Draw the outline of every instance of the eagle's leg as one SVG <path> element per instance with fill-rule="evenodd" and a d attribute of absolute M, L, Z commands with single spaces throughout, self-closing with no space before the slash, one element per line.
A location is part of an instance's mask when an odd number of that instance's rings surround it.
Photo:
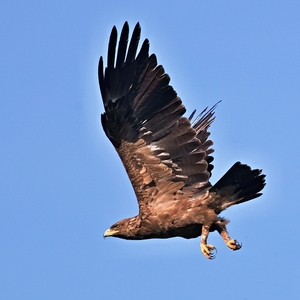
<path fill-rule="evenodd" d="M 227 246 L 231 249 L 235 251 L 235 250 L 239 250 L 242 246 L 242 244 L 239 244 L 237 240 L 233 239 L 230 239 L 229 233 L 228 232 L 226 228 L 226 223 L 227 225 L 228 221 L 223 219 L 219 219 L 219 221 L 217 224 L 217 230 L 225 242 Z"/>
<path fill-rule="evenodd" d="M 210 226 L 204 225 L 203 224 L 202 229 L 200 245 L 201 250 L 204 256 L 208 258 L 209 259 L 214 259 L 216 254 L 213 250 L 217 251 L 216 250 L 216 249 L 213 245 L 207 244 L 207 240 L 210 229 Z"/>

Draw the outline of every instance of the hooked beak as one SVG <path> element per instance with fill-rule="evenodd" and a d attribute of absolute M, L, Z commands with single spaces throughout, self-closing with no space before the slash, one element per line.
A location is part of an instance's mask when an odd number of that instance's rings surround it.
<path fill-rule="evenodd" d="M 108 229 L 104 232 L 103 238 L 104 237 L 105 238 L 110 236 L 114 236 L 117 232 L 118 231 L 111 230 L 110 228 Z"/>

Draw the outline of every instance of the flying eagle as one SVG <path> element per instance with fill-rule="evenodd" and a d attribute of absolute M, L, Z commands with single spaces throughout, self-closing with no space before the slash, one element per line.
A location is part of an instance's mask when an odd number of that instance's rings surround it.
<path fill-rule="evenodd" d="M 107 67 L 103 67 L 103 58 L 100 57 L 98 69 L 99 83 L 105 111 L 101 116 L 101 122 L 105 133 L 119 155 L 134 189 L 139 207 L 139 215 L 119 221 L 105 231 L 104 237 L 111 236 L 131 240 L 178 237 L 191 238 L 201 237 L 200 247 L 203 254 L 210 259 L 215 257 L 215 247 L 207 243 L 209 232 L 217 230 L 229 248 L 236 251 L 242 247 L 236 240 L 230 238 L 226 228 L 227 220 L 219 216 L 222 211 L 231 206 L 257 198 L 265 185 L 265 177 L 259 169 L 252 169 L 247 165 L 236 162 L 214 186 L 209 182 L 213 167 L 212 146 L 213 142 L 209 139 L 209 128 L 214 119 L 214 106 L 210 109 L 206 109 L 194 119 L 194 113 L 188 118 L 183 116 L 186 110 L 170 83 L 170 78 L 162 66 L 157 64 L 156 54 L 149 55 L 149 40 L 145 39 L 137 55 L 137 51 L 141 32 L 139 22 L 135 27 L 128 47 L 129 27 L 127 21 L 123 27 L 117 47 L 117 29 L 113 26 L 108 47 Z"/>

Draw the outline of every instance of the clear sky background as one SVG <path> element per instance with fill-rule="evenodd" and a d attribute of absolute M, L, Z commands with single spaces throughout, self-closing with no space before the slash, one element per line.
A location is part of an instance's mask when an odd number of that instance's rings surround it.
<path fill-rule="evenodd" d="M 27 1 L 5 0 L 1 2 L 0 93 L 0 136 L 1 140 L 0 155 L 0 299 L 300 299 L 299 233 L 300 187 L 299 129 L 300 125 L 300 1 L 124 1 L 57 1 Z M 217 233 L 212 233 L 208 240 L 218 248 L 217 258 L 210 262 L 200 252 L 198 239 L 187 240 L 178 238 L 165 240 L 131 241 L 110 238 L 103 240 L 103 232 L 116 221 L 137 214 L 138 209 L 134 194 L 121 162 L 102 130 L 99 117 L 103 109 L 97 81 L 97 65 L 100 54 L 106 56 L 108 40 L 112 26 L 116 25 L 119 31 L 127 19 L 131 31 L 138 20 L 142 27 L 142 38 L 150 38 L 150 51 L 156 53 L 159 61 L 171 77 L 171 83 L 182 99 L 189 113 L 196 107 L 199 111 L 222 100 L 216 111 L 217 118 L 211 128 L 215 151 L 215 168 L 211 182 L 215 183 L 234 162 L 239 161 L 264 170 L 267 182 L 263 197 L 231 208 L 221 215 L 232 220 L 228 227 L 231 236 L 243 244 L 243 249 L 235 252 L 228 250 Z"/>

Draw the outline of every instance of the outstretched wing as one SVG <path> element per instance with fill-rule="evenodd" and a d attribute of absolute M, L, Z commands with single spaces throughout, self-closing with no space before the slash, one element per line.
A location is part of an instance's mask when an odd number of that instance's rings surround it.
<path fill-rule="evenodd" d="M 138 54 L 137 51 L 141 30 L 139 22 L 135 27 L 128 47 L 128 39 L 129 28 L 127 21 L 122 29 L 117 52 L 117 29 L 113 28 L 110 37 L 108 49 L 107 66 L 103 71 L 103 57 L 100 58 L 98 71 L 99 81 L 105 112 L 101 117 L 103 129 L 118 153 L 124 165 L 133 186 L 138 202 L 141 215 L 146 214 L 151 206 L 170 205 L 176 200 L 184 200 L 197 198 L 206 193 L 210 186 L 209 180 L 213 166 L 211 164 L 213 158 L 209 155 L 214 151 L 209 147 L 213 144 L 209 137 L 208 127 L 214 120 L 214 107 L 208 111 L 204 110 L 191 125 L 192 114 L 190 118 L 184 118 L 185 108 L 173 88 L 169 84 L 170 79 L 161 65 L 157 65 L 156 55 L 149 55 L 149 40 L 144 41 Z"/>

